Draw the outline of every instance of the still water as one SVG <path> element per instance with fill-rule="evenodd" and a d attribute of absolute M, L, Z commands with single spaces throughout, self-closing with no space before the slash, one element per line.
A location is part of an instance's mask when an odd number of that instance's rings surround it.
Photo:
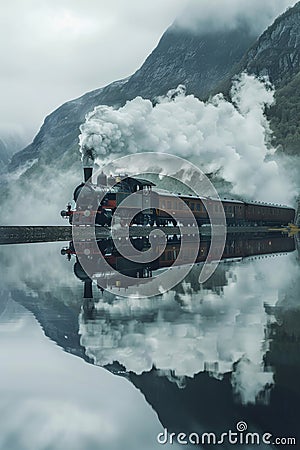
<path fill-rule="evenodd" d="M 237 431 L 237 423 L 244 421 L 247 430 L 261 436 L 269 432 L 272 443 L 245 444 L 238 433 L 239 443 L 225 439 L 218 445 L 204 445 L 199 448 L 286 448 L 284 439 L 275 443 L 275 438 L 296 438 L 299 442 L 292 448 L 300 448 L 300 391 L 299 387 L 300 365 L 300 295 L 299 253 L 294 245 L 283 244 L 281 253 L 252 255 L 248 258 L 228 259 L 221 262 L 213 276 L 203 285 L 198 283 L 201 264 L 197 264 L 180 284 L 160 296 L 140 299 L 127 297 L 93 287 L 93 300 L 86 295 L 85 285 L 74 271 L 76 255 L 61 255 L 61 249 L 70 243 L 4 245 L 0 249 L 1 280 L 0 293 L 0 448 L 4 450 L 81 450 L 103 449 L 124 450 L 170 448 L 195 448 L 193 442 L 177 444 L 179 432 L 186 434 L 179 441 L 211 432 L 218 437 L 230 430 Z M 170 442 L 170 433 L 175 433 Z"/>

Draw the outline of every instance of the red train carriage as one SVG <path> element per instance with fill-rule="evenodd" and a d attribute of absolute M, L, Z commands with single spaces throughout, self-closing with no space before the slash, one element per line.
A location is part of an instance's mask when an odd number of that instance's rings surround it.
<path fill-rule="evenodd" d="M 251 223 L 255 222 L 261 225 L 265 224 L 274 225 L 280 224 L 285 225 L 294 222 L 295 214 L 295 209 L 285 206 L 252 203 L 248 202 L 249 203 L 245 203 L 245 220 L 247 223 Z"/>
<path fill-rule="evenodd" d="M 246 202 L 235 200 L 221 199 L 222 205 L 220 205 L 220 201 L 209 198 L 201 198 L 194 196 L 177 196 L 173 194 L 163 194 L 159 196 L 159 208 L 156 213 L 159 220 L 159 224 L 165 225 L 171 220 L 170 216 L 163 211 L 166 208 L 179 218 L 180 221 L 184 223 L 190 217 L 186 212 L 182 210 L 181 203 L 178 198 L 184 201 L 194 216 L 199 226 L 210 222 L 207 211 L 206 206 L 210 205 L 213 212 L 215 221 L 222 220 L 222 207 L 225 214 L 227 225 L 287 225 L 294 222 L 295 214 L 295 210 L 289 207 L 266 204 L 262 204 Z"/>
<path fill-rule="evenodd" d="M 221 200 L 221 205 L 219 200 L 207 197 L 199 197 L 191 195 L 177 195 L 165 192 L 156 192 L 152 190 L 153 183 L 148 180 L 126 176 L 111 177 L 107 178 L 105 174 L 99 174 L 96 184 L 92 183 L 85 173 L 85 183 L 81 183 L 74 191 L 74 200 L 77 206 L 73 211 L 69 205 L 66 211 L 61 212 L 62 217 L 69 218 L 70 223 L 81 225 L 95 225 L 110 226 L 114 213 L 118 206 L 120 224 L 152 225 L 163 226 L 171 223 L 175 226 L 179 222 L 187 224 L 193 221 L 200 225 L 210 222 L 207 210 L 213 211 L 214 222 L 222 221 L 225 213 L 227 225 L 267 225 L 276 226 L 287 225 L 294 222 L 295 212 L 293 208 L 284 206 L 225 199 Z M 123 208 L 121 204 L 125 199 L 127 206 Z M 184 202 L 188 208 L 183 207 Z"/>
<path fill-rule="evenodd" d="M 199 197 L 190 195 L 186 196 L 171 194 L 159 194 L 159 205 L 158 210 L 156 213 L 160 224 L 165 225 L 171 220 L 170 216 L 163 210 L 166 208 L 176 217 L 178 217 L 180 222 L 185 224 L 190 218 L 190 214 L 182 207 L 182 203 L 179 199 L 183 201 L 187 205 L 188 209 L 192 212 L 198 224 L 201 225 L 210 222 L 207 210 L 209 206 L 213 214 L 215 222 L 221 222 L 223 218 L 223 211 L 224 211 L 227 223 L 230 224 L 245 220 L 244 203 L 240 201 L 221 200 L 222 204 L 220 204 L 220 200 L 218 200 L 206 197 L 201 198 Z"/>

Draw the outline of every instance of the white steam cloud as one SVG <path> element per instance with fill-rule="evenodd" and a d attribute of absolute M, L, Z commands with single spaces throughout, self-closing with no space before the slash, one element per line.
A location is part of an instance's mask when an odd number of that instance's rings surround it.
<path fill-rule="evenodd" d="M 282 13 L 289 7 L 295 4 L 298 0 L 266 0 L 262 2 L 261 0 L 251 0 L 251 3 L 247 0 L 189 0 L 185 9 L 181 15 L 176 21 L 176 24 L 182 28 L 188 29 L 198 33 L 205 32 L 213 32 L 226 29 L 234 29 L 247 24 L 250 30 L 258 36 L 265 28 L 270 25 L 275 18 Z"/>
<path fill-rule="evenodd" d="M 159 99 L 154 107 L 150 101 L 137 97 L 119 109 L 102 105 L 97 107 L 86 116 L 86 121 L 81 127 L 80 143 L 83 156 L 87 156 L 92 153 L 96 163 L 103 166 L 103 162 L 125 155 L 148 151 L 174 154 L 190 160 L 207 173 L 216 172 L 232 185 L 231 193 L 249 199 L 282 203 L 291 203 L 295 194 L 291 180 L 285 174 L 283 169 L 274 156 L 275 149 L 270 147 L 270 127 L 263 110 L 274 102 L 274 91 L 267 81 L 261 81 L 252 76 L 242 74 L 234 84 L 231 92 L 232 102 L 226 101 L 221 93 L 205 103 L 191 95 L 186 96 L 183 85 Z"/>
<path fill-rule="evenodd" d="M 160 296 L 141 300 L 130 298 L 104 298 L 95 306 L 98 313 L 97 320 L 88 320 L 82 314 L 79 320 L 80 326 L 81 344 L 86 350 L 86 355 L 92 359 L 96 365 L 103 366 L 117 361 L 129 371 L 139 374 L 150 371 L 154 365 L 161 376 L 170 376 L 180 386 L 184 385 L 185 377 L 192 378 L 198 373 L 209 372 L 212 377 L 221 380 L 225 374 L 231 372 L 231 380 L 233 391 L 238 401 L 244 404 L 261 402 L 268 403 L 270 390 L 274 383 L 274 374 L 272 368 L 266 368 L 264 361 L 266 353 L 269 349 L 268 325 L 275 319 L 266 312 L 265 305 L 273 306 L 277 304 L 279 290 L 285 290 L 295 276 L 294 259 L 290 255 L 276 258 L 263 259 L 254 261 L 244 260 L 244 264 L 220 265 L 217 270 L 217 280 L 226 279 L 225 285 L 218 291 L 205 286 L 200 291 L 186 279 L 179 290 L 169 291 Z M 192 280 L 200 268 L 195 265 Z"/>
<path fill-rule="evenodd" d="M 74 166 L 65 171 L 60 171 L 53 166 L 49 166 L 42 170 L 34 166 L 38 162 L 34 160 L 25 165 L 19 172 L 6 178 L 8 182 L 7 188 L 8 192 L 7 198 L 3 199 L 1 213 L 1 221 L 3 225 L 11 226 L 16 225 L 67 225 L 68 221 L 63 221 L 60 215 L 59 211 L 64 208 L 69 201 L 72 200 L 72 193 L 76 185 L 81 181 L 82 175 L 79 163 L 78 167 Z M 28 169 L 34 170 L 33 174 L 29 179 L 24 177 L 17 181 L 18 177 L 22 175 Z"/>

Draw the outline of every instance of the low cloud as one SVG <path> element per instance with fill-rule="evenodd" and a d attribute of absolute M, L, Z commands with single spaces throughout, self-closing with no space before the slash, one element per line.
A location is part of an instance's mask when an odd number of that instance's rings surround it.
<path fill-rule="evenodd" d="M 196 32 L 205 32 L 210 31 L 214 32 L 218 30 L 229 29 L 234 29 L 240 26 L 248 25 L 251 30 L 255 35 L 259 35 L 266 28 L 271 24 L 276 17 L 282 13 L 289 7 L 295 4 L 297 0 L 267 0 L 263 1 L 259 0 L 232 0 L 189 0 L 187 6 L 180 17 L 176 20 L 178 26 L 192 30 Z"/>

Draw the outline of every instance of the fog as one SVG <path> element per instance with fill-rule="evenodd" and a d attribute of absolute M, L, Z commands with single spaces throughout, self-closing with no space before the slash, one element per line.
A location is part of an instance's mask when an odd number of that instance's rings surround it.
<path fill-rule="evenodd" d="M 282 13 L 289 7 L 297 3 L 297 0 L 266 0 L 262 2 L 261 0 L 199 0 L 189 0 L 185 9 L 176 22 L 180 27 L 192 30 L 197 33 L 202 32 L 213 32 L 225 29 L 234 29 L 240 26 L 248 26 L 254 35 L 258 35 L 264 31 L 273 21 L 276 17 Z"/>

